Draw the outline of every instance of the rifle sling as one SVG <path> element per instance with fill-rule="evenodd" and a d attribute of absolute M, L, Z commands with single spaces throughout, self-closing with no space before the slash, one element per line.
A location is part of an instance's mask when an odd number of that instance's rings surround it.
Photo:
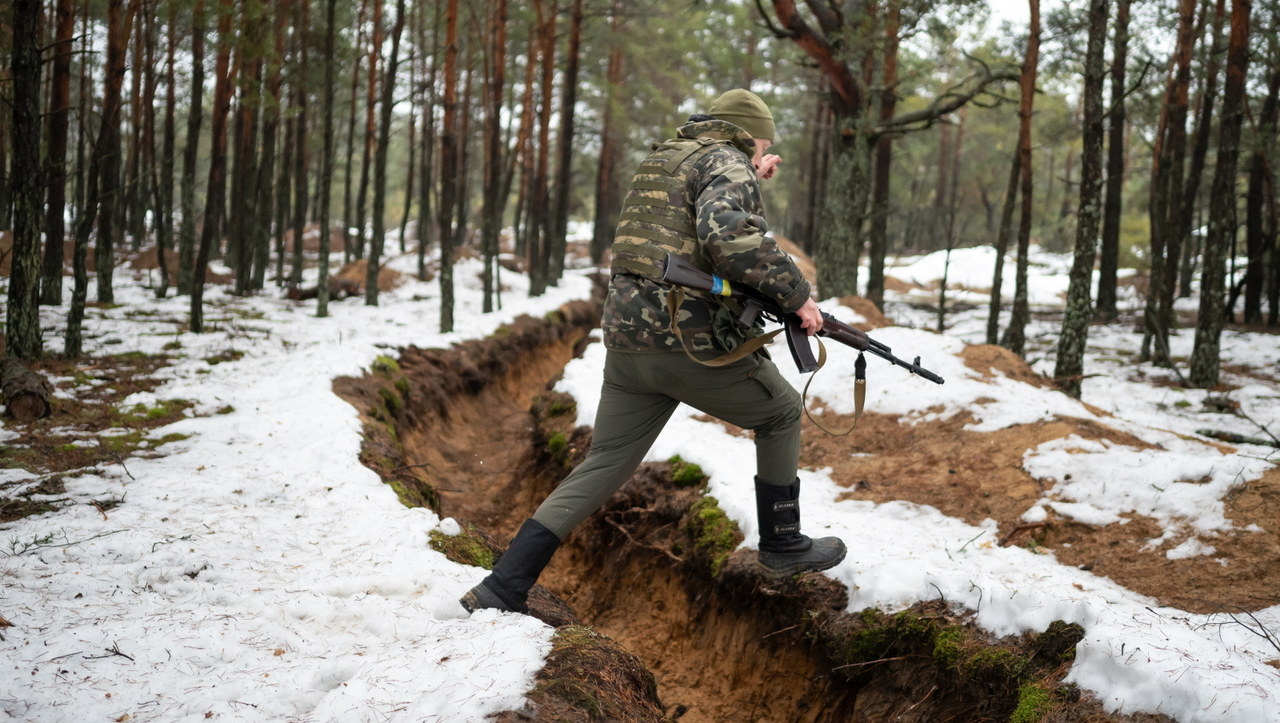
<path fill-rule="evenodd" d="M 807 401 L 809 387 L 818 370 L 822 368 L 826 360 L 826 351 L 821 339 L 818 339 L 819 350 L 818 361 L 818 368 L 811 375 L 804 388 L 802 396 L 802 405 L 808 420 L 825 433 L 831 436 L 847 436 L 856 428 L 863 414 L 866 391 L 865 368 L 865 357 L 860 351 L 855 364 L 855 378 L 854 397 L 855 405 L 854 420 L 850 427 L 842 432 L 833 431 L 814 418 L 809 411 Z"/>
<path fill-rule="evenodd" d="M 670 330 L 680 343 L 682 349 L 690 359 L 701 365 L 711 367 L 719 367 L 726 366 L 742 359 L 756 352 L 780 333 L 782 329 L 775 330 L 766 334 L 749 339 L 733 350 L 709 360 L 701 360 L 694 356 L 688 348 L 678 323 L 678 316 L 679 308 L 683 301 L 684 293 L 683 288 L 679 286 L 673 286 L 667 295 L 667 302 Z"/>
<path fill-rule="evenodd" d="M 689 351 L 678 324 L 678 312 L 684 296 L 683 288 L 674 285 L 667 294 L 667 302 L 670 330 L 680 343 L 682 349 L 689 358 L 699 364 L 710 367 L 721 367 L 731 364 L 756 352 L 784 330 L 778 329 L 763 335 L 748 340 L 733 350 L 710 360 L 700 360 Z M 844 432 L 834 432 L 812 416 L 808 410 L 807 399 L 810 384 L 817 373 L 826 363 L 826 348 L 819 337 L 818 369 L 811 374 L 805 385 L 802 396 L 802 406 L 809 421 L 825 433 L 832 436 L 846 436 L 855 429 L 862 416 L 865 402 L 866 387 L 865 378 L 865 359 L 861 351 L 855 364 L 855 387 L 854 391 L 855 411 L 853 424 Z"/>

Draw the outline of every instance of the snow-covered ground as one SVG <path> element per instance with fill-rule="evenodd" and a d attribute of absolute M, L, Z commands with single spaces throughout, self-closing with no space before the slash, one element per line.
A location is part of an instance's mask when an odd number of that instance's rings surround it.
<path fill-rule="evenodd" d="M 204 335 L 178 332 L 187 299 L 156 300 L 138 281 L 117 273 L 119 308 L 90 310 L 85 342 L 89 353 L 160 352 L 183 354 L 154 394 L 137 395 L 128 404 L 183 398 L 195 402 L 188 418 L 152 433 L 191 435 L 166 446 L 167 455 L 67 477 L 64 497 L 77 502 L 111 497 L 125 500 L 105 514 L 86 503 L 0 525 L 0 614 L 14 626 L 0 629 L 0 710 L 13 719 L 40 721 L 131 720 L 471 721 L 519 705 L 550 646 L 551 629 L 530 617 L 484 611 L 468 618 L 456 601 L 484 572 L 450 562 L 426 545 L 431 530 L 457 531 L 456 522 L 400 505 L 393 491 L 357 460 L 361 436 L 356 411 L 332 393 L 331 379 L 364 371 L 376 357 L 406 345 L 439 346 L 486 335 L 520 313 L 540 313 L 589 294 L 590 281 L 577 269 L 541 298 L 526 299 L 526 279 L 507 273 L 506 310 L 481 315 L 476 261 L 459 265 L 455 333 L 438 333 L 438 287 L 410 281 L 369 308 L 357 300 L 332 303 L 329 319 L 315 319 L 312 306 L 267 297 L 238 299 L 211 288 Z M 803 471 L 806 529 L 844 537 L 851 553 L 830 575 L 849 586 L 851 611 L 874 605 L 890 611 L 939 596 L 976 612 L 978 622 L 998 635 L 1042 628 L 1059 618 L 1087 628 L 1070 678 L 1114 710 L 1161 712 L 1181 721 L 1280 721 L 1280 650 L 1258 633 L 1280 633 L 1280 607 L 1253 612 L 1252 628 L 1164 607 L 1113 582 L 1024 549 L 997 546 L 995 523 L 974 526 L 917 503 L 836 501 L 842 490 L 824 470 Z M 1231 456 L 1195 439 L 1195 414 L 1206 392 L 1128 382 L 1137 336 L 1114 324 L 1091 329 L 1084 401 L 1111 414 L 1104 422 L 1155 445 L 1154 451 L 1070 438 L 1027 450 L 1022 466 L 1051 487 L 1024 518 L 1055 514 L 1103 524 L 1129 512 L 1159 520 L 1180 543 L 1170 556 L 1214 555 L 1210 533 L 1232 529 L 1221 501 L 1229 489 L 1256 478 L 1277 461 L 1276 449 L 1243 445 Z M 953 313 L 946 336 L 925 331 L 935 320 L 891 297 L 888 312 L 900 325 L 876 330 L 874 337 L 899 351 L 910 350 L 948 381 L 941 387 L 911 378 L 872 386 L 867 408 L 902 415 L 907 424 L 969 411 L 979 432 L 1059 416 L 1093 419 L 1096 412 L 1066 396 L 1003 378 L 983 381 L 957 357 L 966 342 L 981 342 L 984 309 Z M 679 454 L 711 474 L 711 491 L 754 543 L 751 443 L 680 410 L 654 445 L 651 460 Z M 580 422 L 590 425 L 598 398 L 603 349 L 595 343 L 568 367 L 559 387 L 578 398 Z M 1279 374 L 1280 336 L 1226 333 L 1222 344 L 1225 360 Z M 810 390 L 827 407 L 848 412 L 852 355 L 835 353 Z M 1280 384 L 1250 382 L 1230 394 L 1253 419 L 1280 433 Z M 1055 305 L 1066 287 L 1064 259 L 1043 257 L 1033 269 L 1033 305 Z M 954 252 L 948 278 L 980 288 L 990 274 L 990 251 Z M 940 255 L 905 261 L 889 273 L 923 283 L 940 277 Z M 0 495 L 15 495 L 40 479 L 23 470 L 0 470 Z M 46 311 L 47 343 L 60 339 L 65 310 Z M 1257 437 L 1260 430 L 1243 419 L 1223 418 L 1215 426 Z M 821 305 L 846 321 L 858 322 L 855 312 L 829 300 Z M 244 356 L 212 366 L 204 359 L 233 348 Z M 0 444 L 19 443 L 12 423 L 0 427 Z M 1174 338 L 1174 355 L 1190 352 L 1191 333 Z M 1056 327 L 1035 325 L 1029 338 L 1054 338 Z M 948 298 L 982 305 L 982 295 L 953 292 Z M 871 358 L 879 378 L 902 374 Z M 1052 345 L 1034 364 L 1051 373 Z M 412 271 L 408 257 L 392 263 Z"/>

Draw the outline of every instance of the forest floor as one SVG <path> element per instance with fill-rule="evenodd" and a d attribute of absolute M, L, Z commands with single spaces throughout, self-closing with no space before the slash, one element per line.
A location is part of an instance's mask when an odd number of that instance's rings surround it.
<path fill-rule="evenodd" d="M 564 604 L 537 599 L 534 610 L 560 627 L 584 622 L 635 655 L 656 679 L 663 716 L 694 723 L 747 716 L 759 720 L 826 720 L 858 710 L 867 715 L 876 696 L 931 694 L 901 680 L 884 682 L 878 695 L 861 680 L 862 701 L 825 673 L 816 629 L 769 628 L 786 617 L 773 609 L 778 599 L 802 598 L 801 607 L 842 606 L 816 575 L 779 586 L 757 576 L 745 549 L 730 559 L 728 576 L 746 576 L 748 593 L 718 591 L 681 566 L 679 533 L 666 517 L 649 524 L 640 519 L 660 503 L 624 495 L 623 506 L 612 505 L 568 541 L 543 578 L 544 587 Z M 967 415 L 911 424 L 870 409 L 850 437 L 829 436 L 806 420 L 801 466 L 826 469 L 847 490 L 841 499 L 914 502 L 976 525 L 990 518 L 998 523 L 998 544 L 1020 546 L 1113 580 L 1164 605 L 1195 613 L 1242 613 L 1280 604 L 1274 566 L 1280 557 L 1280 470 L 1274 468 L 1226 497 L 1226 515 L 1236 530 L 1215 533 L 1212 544 L 1231 565 L 1205 554 L 1175 560 L 1147 542 L 1161 534 L 1158 522 L 1129 514 L 1123 524 L 1089 525 L 1058 516 L 1030 524 L 1021 518 L 1046 487 L 1022 468 L 1023 455 L 1047 441 L 1073 435 L 1143 448 L 1148 443 L 1097 422 L 1071 418 L 1017 425 L 995 432 L 971 432 Z M 439 514 L 472 526 L 499 550 L 589 443 L 589 430 L 568 428 L 548 410 L 553 386 L 565 364 L 581 352 L 599 307 L 585 301 L 562 310 L 562 325 L 522 319 L 504 334 L 449 350 L 403 349 L 399 360 L 399 400 L 388 408 L 387 380 L 373 375 L 335 380 L 335 390 L 357 408 L 366 424 L 365 461 L 393 485 L 420 485 Z M 58 428 L 28 427 L 16 444 L 0 449 L 0 464 L 49 475 L 41 486 L 0 502 L 0 523 L 56 508 L 60 471 L 116 464 L 127 469 L 130 459 L 164 453 L 144 432 L 183 418 L 186 409 L 178 403 L 123 407 L 122 400 L 160 384 L 154 373 L 169 362 L 164 356 L 120 354 L 70 364 L 52 359 L 31 364 L 64 386 Z M 1052 382 L 1000 346 L 973 345 L 963 356 L 971 370 L 1048 387 Z M 1095 704 L 1082 704 L 1054 720 L 1162 720 L 1155 716 L 1108 717 Z M 923 700 L 905 697 L 881 703 L 875 719 L 900 718 Z M 967 700 L 954 709 L 919 707 L 916 716 L 971 716 L 975 704 Z M 826 410 L 813 413 L 825 427 L 846 428 L 853 418 Z M 647 494 L 657 472 L 647 468 L 639 473 L 634 495 Z M 924 669 L 907 661 L 894 673 L 897 679 L 919 677 Z M 884 323 L 861 300 L 847 299 L 876 327 Z M 1243 369 L 1234 373 L 1274 383 L 1265 373 Z M 566 445 L 549 450 L 548 438 L 561 432 Z M 120 499 L 95 502 L 104 516 Z M 211 365 L 236 359 L 233 354 L 205 360 Z M 874 383 L 898 383 L 880 374 Z"/>

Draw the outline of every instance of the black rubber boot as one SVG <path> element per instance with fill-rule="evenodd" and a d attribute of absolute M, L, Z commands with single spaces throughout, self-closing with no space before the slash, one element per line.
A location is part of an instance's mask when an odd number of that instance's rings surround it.
<path fill-rule="evenodd" d="M 800 484 L 798 479 L 790 485 L 772 485 L 761 483 L 757 477 L 755 483 L 758 519 L 760 528 L 759 561 L 766 569 L 783 574 L 826 570 L 840 563 L 846 555 L 846 545 L 838 537 L 826 537 L 814 539 L 800 533 L 799 490 Z"/>
<path fill-rule="evenodd" d="M 506 551 L 498 558 L 490 575 L 460 598 L 460 603 L 469 613 L 484 608 L 528 614 L 527 599 L 530 589 L 555 552 L 560 541 L 551 530 L 533 519 L 528 519 L 523 524 Z"/>

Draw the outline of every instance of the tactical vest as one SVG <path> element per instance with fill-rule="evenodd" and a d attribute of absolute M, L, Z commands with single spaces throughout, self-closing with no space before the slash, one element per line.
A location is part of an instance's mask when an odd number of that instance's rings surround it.
<path fill-rule="evenodd" d="M 719 145 L 729 145 L 729 141 L 701 137 L 696 139 L 674 139 L 655 145 L 653 152 L 642 161 L 626 196 L 612 248 L 612 272 L 632 274 L 654 281 L 661 280 L 664 258 L 668 252 L 676 254 L 705 269 L 706 264 L 698 250 L 698 239 L 688 176 L 697 161 Z"/>

